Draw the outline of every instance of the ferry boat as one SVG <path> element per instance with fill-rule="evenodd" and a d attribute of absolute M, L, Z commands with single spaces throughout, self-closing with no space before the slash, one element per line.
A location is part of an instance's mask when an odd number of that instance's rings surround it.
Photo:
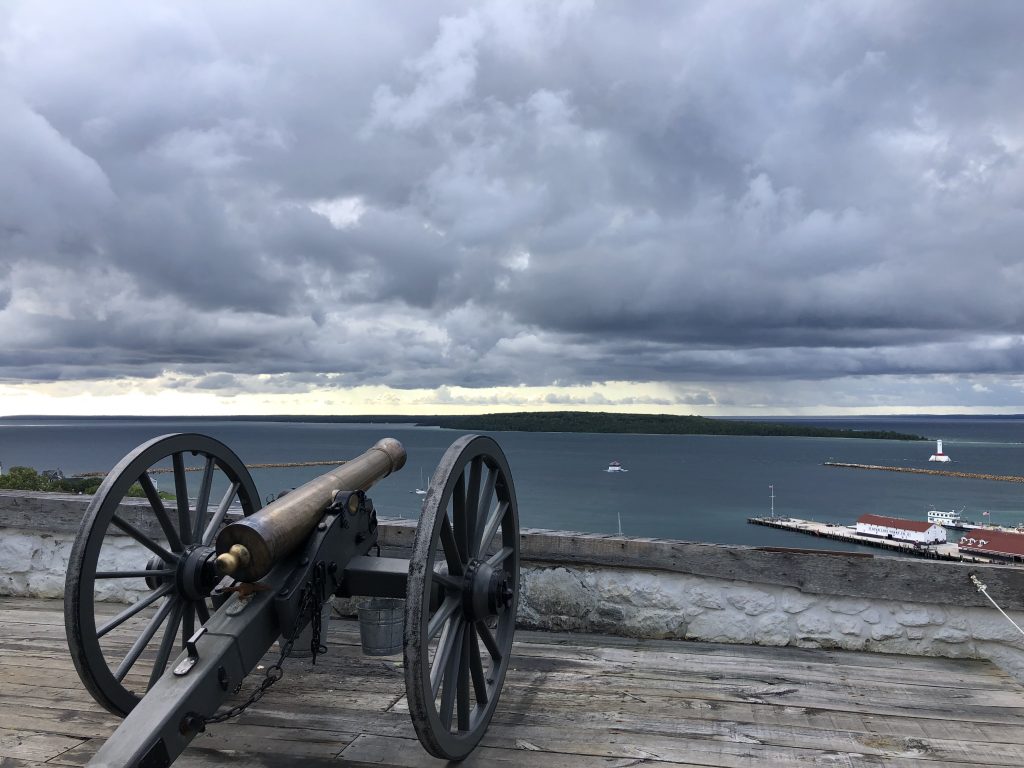
<path fill-rule="evenodd" d="M 948 511 L 932 509 L 927 512 L 927 521 L 930 523 L 936 523 L 941 525 L 946 528 L 950 528 L 960 530 L 969 530 L 981 527 L 981 525 L 973 522 L 963 520 L 960 512 L 953 510 Z"/>
<path fill-rule="evenodd" d="M 605 472 L 611 473 L 616 472 L 627 472 L 629 471 L 621 466 L 620 462 L 616 461 L 611 461 Z"/>

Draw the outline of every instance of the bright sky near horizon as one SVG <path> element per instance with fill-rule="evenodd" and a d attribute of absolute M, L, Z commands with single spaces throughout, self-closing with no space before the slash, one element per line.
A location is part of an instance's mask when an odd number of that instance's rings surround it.
<path fill-rule="evenodd" d="M 0 414 L 447 413 L 570 408 L 713 415 L 1024 412 L 1024 56 L 1024 5 L 1012 0 L 971 4 L 861 0 L 822 2 L 521 2 L 87 3 L 13 0 L 0 9 Z"/>

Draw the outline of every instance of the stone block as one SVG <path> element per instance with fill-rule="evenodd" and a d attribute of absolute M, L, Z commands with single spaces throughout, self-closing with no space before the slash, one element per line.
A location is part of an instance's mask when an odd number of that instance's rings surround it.
<path fill-rule="evenodd" d="M 828 614 L 819 609 L 813 612 L 799 614 L 796 618 L 796 625 L 801 635 L 808 636 L 822 636 L 831 634 L 832 628 L 832 622 Z"/>
<path fill-rule="evenodd" d="M 714 610 L 720 610 L 724 608 L 721 591 L 705 585 L 697 585 L 690 588 L 687 593 L 690 602 L 702 608 Z"/>
<path fill-rule="evenodd" d="M 883 622 L 873 626 L 870 631 L 870 636 L 872 640 L 878 641 L 889 640 L 903 637 L 905 631 L 902 626 L 893 622 Z"/>
<path fill-rule="evenodd" d="M 768 612 L 774 609 L 776 604 L 776 599 L 773 595 L 757 589 L 740 589 L 730 588 L 726 594 L 727 602 L 749 616 L 757 616 Z"/>
<path fill-rule="evenodd" d="M 686 639 L 713 642 L 740 643 L 751 643 L 753 639 L 753 632 L 752 623 L 745 615 L 724 611 L 710 611 L 701 614 L 693 619 L 687 627 L 685 635 Z"/>
<path fill-rule="evenodd" d="M 818 602 L 816 598 L 801 593 L 794 590 L 786 589 L 779 598 L 779 605 L 785 612 L 793 614 L 803 612 Z"/>
<path fill-rule="evenodd" d="M 786 646 L 791 640 L 791 634 L 788 615 L 776 612 L 756 618 L 753 627 L 753 633 L 754 643 L 767 646 Z"/>
<path fill-rule="evenodd" d="M 846 635 L 860 635 L 864 624 L 857 618 L 846 615 L 841 615 L 833 617 L 833 624 L 840 633 Z"/>
<path fill-rule="evenodd" d="M 848 615 L 855 615 L 861 613 L 871 607 L 870 603 L 864 600 L 854 599 L 833 599 L 829 600 L 825 603 L 825 607 L 830 611 L 834 613 Z"/>

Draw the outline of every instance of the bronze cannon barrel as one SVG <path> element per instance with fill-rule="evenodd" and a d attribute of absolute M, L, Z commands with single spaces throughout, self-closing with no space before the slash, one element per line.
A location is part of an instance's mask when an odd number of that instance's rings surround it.
<path fill-rule="evenodd" d="M 241 581 L 255 581 L 265 576 L 278 561 L 292 552 L 308 538 L 338 491 L 367 490 L 380 479 L 402 468 L 406 460 L 406 451 L 397 439 L 384 438 L 363 454 L 301 486 L 250 516 L 230 524 L 221 530 L 216 539 L 217 564 L 220 571 Z"/>

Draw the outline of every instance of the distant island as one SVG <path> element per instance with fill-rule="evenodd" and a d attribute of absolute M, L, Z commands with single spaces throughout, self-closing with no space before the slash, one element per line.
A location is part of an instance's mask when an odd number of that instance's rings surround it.
<path fill-rule="evenodd" d="M 567 432 L 582 433 L 663 434 L 744 436 L 784 436 L 922 441 L 930 438 L 919 435 L 885 430 L 865 430 L 821 427 L 789 422 L 769 422 L 655 414 L 631 414 L 599 412 L 558 411 L 554 412 L 525 412 L 448 416 L 381 415 L 249 415 L 206 417 L 180 416 L 173 420 L 321 423 L 398 423 L 473 431 Z M 166 421 L 169 417 L 140 416 L 118 417 L 108 416 L 90 417 L 31 417 L 38 420 L 85 421 Z M 30 417 L 16 417 L 0 417 L 0 421 Z"/>
<path fill-rule="evenodd" d="M 528 412 L 459 416 L 418 417 L 414 422 L 420 425 L 479 431 L 570 432 L 604 433 L 754 436 L 786 436 L 904 440 L 918 441 L 927 439 L 922 436 L 891 431 L 829 428 L 781 422 L 777 423 L 767 422 L 717 419 L 695 416 L 560 411 L 556 412 Z"/>

